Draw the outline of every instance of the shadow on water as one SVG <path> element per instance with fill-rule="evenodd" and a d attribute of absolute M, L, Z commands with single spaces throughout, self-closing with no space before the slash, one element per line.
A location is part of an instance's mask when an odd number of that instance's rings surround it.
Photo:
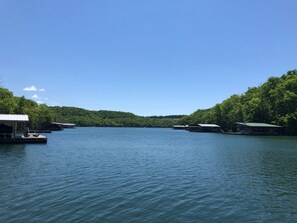
<path fill-rule="evenodd" d="M 0 145 L 0 156 L 5 155 L 11 154 L 18 155 L 24 155 L 25 153 L 25 149 L 26 145 L 22 144 L 10 145 L 12 144 L 2 144 L 4 145 Z"/>

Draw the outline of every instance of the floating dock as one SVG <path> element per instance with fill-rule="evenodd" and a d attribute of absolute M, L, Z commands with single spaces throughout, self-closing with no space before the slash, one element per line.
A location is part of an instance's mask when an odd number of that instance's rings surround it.
<path fill-rule="evenodd" d="M 31 136 L 25 137 L 8 138 L 0 139 L 0 144 L 46 144 L 47 142 L 47 137 L 40 135 L 39 136 L 29 137 Z"/>

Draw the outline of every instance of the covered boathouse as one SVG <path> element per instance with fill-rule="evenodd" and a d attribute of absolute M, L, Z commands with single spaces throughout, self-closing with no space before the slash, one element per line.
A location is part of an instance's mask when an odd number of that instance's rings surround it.
<path fill-rule="evenodd" d="M 76 124 L 72 123 L 65 123 L 55 122 L 51 122 L 51 124 L 60 126 L 61 127 L 63 128 L 61 129 L 66 128 L 76 128 Z"/>
<path fill-rule="evenodd" d="M 12 114 L 0 114 L 0 143 L 5 143 L 3 144 L 10 143 L 45 143 L 47 142 L 47 138 L 41 135 L 35 134 L 29 134 L 28 131 L 28 127 L 29 119 L 28 115 Z"/>
<path fill-rule="evenodd" d="M 199 124 L 197 125 L 191 125 L 187 127 L 187 130 L 191 132 L 222 132 L 222 130 L 220 126 L 215 124 Z"/>
<path fill-rule="evenodd" d="M 247 123 L 237 122 L 236 125 L 236 132 L 237 134 L 248 135 L 281 135 L 283 132 L 283 127 L 281 126 L 264 123 Z"/>
<path fill-rule="evenodd" d="M 173 128 L 175 130 L 186 130 L 188 127 L 188 125 L 173 125 L 172 129 Z"/>

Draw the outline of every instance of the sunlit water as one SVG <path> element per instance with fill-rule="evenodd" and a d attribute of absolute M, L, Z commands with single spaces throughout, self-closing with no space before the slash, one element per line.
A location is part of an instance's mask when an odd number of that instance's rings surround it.
<path fill-rule="evenodd" d="M 260 137 L 197 133 L 167 129 L 121 128 L 76 128 L 48 134 L 48 145 L 0 145 L 0 222 L 229 222 L 297 222 L 297 137 Z"/>

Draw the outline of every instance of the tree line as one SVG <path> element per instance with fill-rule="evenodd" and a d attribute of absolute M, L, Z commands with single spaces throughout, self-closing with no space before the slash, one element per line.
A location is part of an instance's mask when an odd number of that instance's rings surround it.
<path fill-rule="evenodd" d="M 208 109 L 198 110 L 193 113 L 178 120 L 177 124 L 189 124 L 189 125 L 201 123 L 214 123 L 219 125 L 226 131 L 233 130 L 235 122 L 261 122 L 279 125 L 285 127 L 287 134 L 297 135 L 297 70 L 292 70 L 279 77 L 270 77 L 265 83 L 258 87 L 249 88 L 244 94 L 238 95 L 233 95 L 221 103 L 217 104 L 213 107 Z"/>
<path fill-rule="evenodd" d="M 92 111 L 80 108 L 72 107 L 62 107 L 56 106 L 54 107 L 50 107 L 51 111 L 56 114 L 55 121 L 68 122 L 72 122 L 77 124 L 80 126 L 85 126 L 108 127 L 171 127 L 177 120 L 184 116 L 156 116 L 148 117 L 138 116 L 132 113 L 126 112 L 101 110 L 97 111 Z"/>
<path fill-rule="evenodd" d="M 44 126 L 53 121 L 60 122 L 69 122 L 74 123 L 80 126 L 112 127 L 171 127 L 177 120 L 184 116 L 156 116 L 148 117 L 138 116 L 132 113 L 115 111 L 106 111 L 102 110 L 98 111 L 94 111 L 73 107 L 57 107 L 59 106 L 50 107 L 45 104 L 38 105 L 35 101 L 21 97 L 16 97 L 8 89 L 0 88 L 0 114 L 25 114 L 29 115 L 29 125 L 31 129 L 35 129 L 41 126 Z"/>

